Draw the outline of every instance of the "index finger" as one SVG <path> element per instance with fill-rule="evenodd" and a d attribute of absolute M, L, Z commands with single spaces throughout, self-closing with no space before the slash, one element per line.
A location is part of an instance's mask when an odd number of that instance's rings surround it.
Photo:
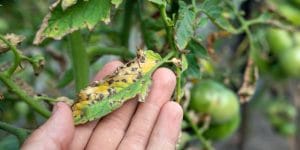
<path fill-rule="evenodd" d="M 98 122 L 98 120 L 97 120 L 90 122 L 76 127 L 74 137 L 70 146 L 70 149 L 75 150 L 79 150 L 84 149 L 94 129 Z M 122 62 L 118 61 L 113 61 L 108 63 L 107 63 L 100 72 L 96 75 L 94 80 L 100 80 L 104 78 L 106 76 L 114 72 L 117 68 L 123 64 Z"/>

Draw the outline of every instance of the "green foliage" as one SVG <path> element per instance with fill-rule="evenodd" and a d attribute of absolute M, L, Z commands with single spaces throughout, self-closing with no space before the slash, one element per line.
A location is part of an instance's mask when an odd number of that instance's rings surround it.
<path fill-rule="evenodd" d="M 58 40 L 59 39 L 68 34 L 80 29 L 87 28 L 91 31 L 99 21 L 110 22 L 110 10 L 111 4 L 110 0 L 90 0 L 88 1 L 79 1 L 75 5 L 64 11 L 59 5 L 60 0 L 53 4 L 48 15 L 44 19 L 40 29 L 37 33 L 34 42 L 35 44 L 39 44 L 46 38 L 50 37 Z"/>
<path fill-rule="evenodd" d="M 199 11 L 203 12 L 210 18 L 213 23 L 222 29 L 227 31 L 230 32 L 235 32 L 233 27 L 228 20 L 223 15 L 225 9 L 223 8 L 227 8 L 224 5 L 224 1 L 220 0 L 205 0 L 201 5 L 201 6 L 199 9 Z"/>
<path fill-rule="evenodd" d="M 194 27 L 196 15 L 195 11 L 189 9 L 186 3 L 182 1 L 179 1 L 180 8 L 179 11 L 179 15 L 175 25 L 175 38 L 176 44 L 179 50 L 181 50 L 185 49 L 192 37 L 193 37 L 195 28 Z"/>

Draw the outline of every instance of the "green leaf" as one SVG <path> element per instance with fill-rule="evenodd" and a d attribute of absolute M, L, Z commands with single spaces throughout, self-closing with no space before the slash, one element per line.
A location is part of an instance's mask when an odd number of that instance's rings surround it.
<path fill-rule="evenodd" d="M 124 1 L 122 0 L 111 0 L 111 3 L 115 5 L 116 8 L 120 7 L 118 6 Z"/>
<path fill-rule="evenodd" d="M 189 52 L 197 57 L 203 58 L 207 58 L 208 56 L 208 54 L 206 48 L 199 42 L 193 39 L 189 42 L 189 43 L 187 47 L 188 48 L 186 49 L 191 51 Z"/>
<path fill-rule="evenodd" d="M 109 22 L 110 8 L 112 4 L 110 0 L 89 0 L 88 2 L 81 0 L 71 7 L 64 11 L 61 7 L 57 7 L 61 0 L 57 0 L 51 7 L 49 12 L 44 19 L 42 24 L 40 28 L 35 37 L 34 44 L 40 44 L 43 40 L 47 38 L 51 38 L 59 40 L 66 35 L 80 29 L 87 28 L 90 30 L 93 29 L 96 24 L 100 21 Z"/>
<path fill-rule="evenodd" d="M 198 64 L 200 64 L 198 60 L 200 58 L 207 58 L 207 54 L 208 56 L 206 49 L 198 42 L 193 39 L 188 43 L 187 50 L 191 51 L 186 56 L 188 64 L 188 68 L 187 69 L 184 73 L 185 76 L 189 76 L 195 78 L 201 78 L 200 65 Z"/>
<path fill-rule="evenodd" d="M 229 32 L 235 32 L 235 30 L 231 23 L 223 16 L 224 9 L 225 7 L 222 2 L 225 2 L 222 0 L 205 0 L 200 7 L 199 11 L 204 12 L 215 25 L 220 28 Z"/>
<path fill-rule="evenodd" d="M 175 38 L 176 44 L 179 50 L 183 50 L 187 45 L 191 38 L 193 37 L 194 33 L 194 24 L 196 16 L 195 12 L 189 9 L 187 5 L 182 1 L 180 1 L 179 4 L 180 6 L 178 19 L 175 25 Z"/>

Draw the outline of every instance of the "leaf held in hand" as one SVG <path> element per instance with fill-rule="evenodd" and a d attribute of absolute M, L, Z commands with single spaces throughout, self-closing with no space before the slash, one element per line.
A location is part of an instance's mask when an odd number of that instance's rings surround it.
<path fill-rule="evenodd" d="M 143 51 L 139 49 L 136 59 L 118 68 L 113 74 L 108 76 L 100 81 L 96 81 L 81 91 L 78 96 L 78 102 L 73 105 L 72 108 L 75 124 L 82 124 L 102 117 L 106 115 L 114 110 L 118 108 L 127 100 L 138 96 L 139 101 L 144 101 L 147 95 L 151 81 L 151 76 L 154 70 L 161 65 L 164 61 L 159 54 L 155 53 L 150 50 Z"/>

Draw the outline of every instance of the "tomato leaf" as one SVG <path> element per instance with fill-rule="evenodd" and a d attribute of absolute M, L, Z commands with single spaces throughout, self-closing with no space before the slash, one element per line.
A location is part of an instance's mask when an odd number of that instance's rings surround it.
<path fill-rule="evenodd" d="M 205 58 L 207 57 L 207 53 L 205 48 L 199 42 L 192 39 L 189 43 L 187 47 L 187 50 L 191 51 L 186 56 L 188 64 L 188 68 L 187 69 L 184 73 L 185 76 L 189 76 L 195 78 L 199 78 L 201 77 L 200 66 L 198 60 L 198 58 Z"/>
<path fill-rule="evenodd" d="M 144 51 L 140 50 L 137 55 L 137 58 L 130 62 L 120 67 L 111 75 L 106 77 L 104 80 L 95 82 L 91 85 L 81 91 L 78 96 L 78 102 L 73 105 L 72 107 L 75 124 L 82 124 L 102 117 L 109 113 L 118 108 L 127 100 L 138 96 L 139 101 L 143 102 L 147 95 L 149 88 L 151 84 L 151 76 L 155 69 L 165 62 L 167 60 L 162 59 L 160 55 L 150 50 Z"/>
<path fill-rule="evenodd" d="M 193 37 L 194 33 L 194 26 L 196 15 L 194 11 L 189 9 L 185 2 L 181 1 L 179 1 L 179 4 L 180 6 L 178 19 L 175 25 L 175 36 L 176 44 L 179 50 L 183 50 L 187 45 L 191 38 Z"/>
<path fill-rule="evenodd" d="M 46 15 L 40 28 L 35 37 L 34 44 L 40 44 L 43 40 L 47 38 L 51 38 L 59 40 L 66 35 L 80 29 L 87 28 L 90 30 L 93 29 L 96 24 L 100 21 L 109 22 L 110 8 L 112 4 L 110 0 L 93 0 L 85 1 L 81 0 L 71 7 L 70 7 L 63 12 L 63 8 L 59 7 L 61 0 L 57 0 L 50 8 L 50 12 Z"/>
<path fill-rule="evenodd" d="M 224 4 L 222 0 L 205 0 L 200 7 L 199 11 L 205 13 L 214 24 L 218 27 L 229 32 L 235 32 L 235 30 L 234 28 L 228 20 L 228 19 L 225 18 L 222 13 L 225 12 L 224 9 L 225 8 L 223 4 Z"/>

